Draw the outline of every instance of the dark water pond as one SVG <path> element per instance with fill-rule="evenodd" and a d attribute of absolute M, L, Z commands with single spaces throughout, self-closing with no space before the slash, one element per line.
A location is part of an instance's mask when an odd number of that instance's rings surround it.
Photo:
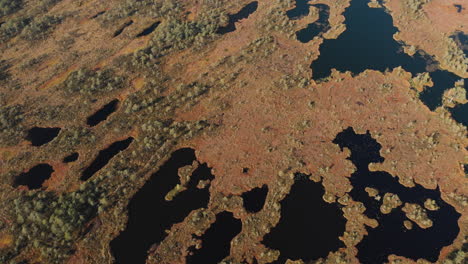
<path fill-rule="evenodd" d="M 117 264 L 144 264 L 147 257 L 147 252 L 153 244 L 159 244 L 167 236 L 166 229 L 170 229 L 172 225 L 183 221 L 191 211 L 207 206 L 209 201 L 209 185 L 202 189 L 197 188 L 198 183 L 202 180 L 211 180 L 214 178 L 209 168 L 204 164 L 200 165 L 194 172 L 191 177 L 186 190 L 180 193 L 170 201 L 165 200 L 166 194 L 174 188 L 180 182 L 178 174 L 178 169 L 184 166 L 191 165 L 196 159 L 195 154 L 193 149 L 186 148 L 175 151 L 172 155 L 132 198 L 128 207 L 128 214 L 129 218 L 126 228 L 110 244 L 112 253 L 115 258 Z"/>
<path fill-rule="evenodd" d="M 159 20 L 158 22 L 153 23 L 153 24 L 146 28 L 135 37 L 141 37 L 146 36 L 152 33 L 160 24 Z"/>
<path fill-rule="evenodd" d="M 242 8 L 239 12 L 235 14 L 229 15 L 229 20 L 228 25 L 224 27 L 220 27 L 217 32 L 219 34 L 224 34 L 235 31 L 236 30 L 235 23 L 242 19 L 246 19 L 247 18 L 257 10 L 258 6 L 258 3 L 259 2 L 255 1 L 248 4 Z"/>
<path fill-rule="evenodd" d="M 199 264 L 218 263 L 228 256 L 230 255 L 231 241 L 237 234 L 239 234 L 242 228 L 242 222 L 238 219 L 234 218 L 232 213 L 228 212 L 223 212 L 216 215 L 216 222 L 212 224 L 208 230 L 199 238 L 202 242 L 202 246 L 199 250 L 192 249 L 191 254 L 187 256 L 186 263 L 189 264 Z"/>
<path fill-rule="evenodd" d="M 49 179 L 51 175 L 54 171 L 52 167 L 48 164 L 38 164 L 29 170 L 28 172 L 22 173 L 15 178 L 14 185 L 16 187 L 22 185 L 22 186 L 26 186 L 30 189 L 37 189 L 41 188 L 45 180 Z"/>
<path fill-rule="evenodd" d="M 244 208 L 249 212 L 255 213 L 261 211 L 263 208 L 268 192 L 268 186 L 264 185 L 260 188 L 255 188 L 249 191 L 242 194 Z"/>
<path fill-rule="evenodd" d="M 32 127 L 28 132 L 26 139 L 31 142 L 32 146 L 41 146 L 48 143 L 54 139 L 59 133 L 61 129 L 62 128 L 54 127 L 50 128 Z"/>
<path fill-rule="evenodd" d="M 79 153 L 75 152 L 73 153 L 72 153 L 64 158 L 63 161 L 64 163 L 68 163 L 76 161 L 79 157 Z"/>
<path fill-rule="evenodd" d="M 451 244 L 460 231 L 457 222 L 460 216 L 454 208 L 441 199 L 439 190 L 426 189 L 419 185 L 412 188 L 408 188 L 400 184 L 397 178 L 384 171 L 371 172 L 368 168 L 368 164 L 384 162 L 384 158 L 380 156 L 381 145 L 368 134 L 356 134 L 352 128 L 349 128 L 338 134 L 334 142 L 342 148 L 348 148 L 351 152 L 350 159 L 357 168 L 356 172 L 349 177 L 354 189 L 349 193 L 353 199 L 364 203 L 366 209 L 365 213 L 368 217 L 378 219 L 379 225 L 376 229 L 368 228 L 368 233 L 358 245 L 358 257 L 361 263 L 384 263 L 390 253 L 416 260 L 422 258 L 433 262 L 437 260 L 442 247 Z M 429 217 L 433 222 L 433 226 L 424 230 L 415 224 L 411 230 L 406 230 L 402 222 L 407 219 L 401 208 L 397 208 L 387 215 L 382 214 L 379 210 L 381 203 L 368 195 L 365 191 L 365 187 L 377 188 L 380 194 L 389 193 L 397 194 L 403 203 L 407 202 L 422 205 L 427 198 L 434 199 L 440 208 L 436 211 L 427 211 Z"/>
<path fill-rule="evenodd" d="M 296 174 L 296 178 L 290 192 L 281 203 L 281 219 L 277 226 L 272 229 L 270 233 L 265 236 L 263 242 L 267 247 L 281 251 L 279 259 L 273 263 L 284 264 L 287 259 L 310 261 L 325 257 L 331 252 L 338 250 L 341 247 L 345 247 L 342 241 L 339 240 L 339 236 L 342 236 L 345 230 L 345 219 L 342 212 L 337 204 L 330 204 L 325 202 L 322 197 L 324 193 L 324 189 L 321 183 L 316 183 L 310 180 L 307 175 L 300 174 Z"/>
<path fill-rule="evenodd" d="M 101 169 L 116 155 L 122 151 L 129 147 L 129 145 L 133 142 L 133 138 L 130 137 L 124 140 L 115 142 L 105 149 L 101 150 L 95 160 L 84 170 L 80 179 L 83 181 L 85 181 L 91 177 L 97 172 Z"/>
<path fill-rule="evenodd" d="M 110 102 L 97 111 L 92 115 L 87 118 L 87 123 L 90 127 L 95 126 L 109 117 L 109 115 L 116 111 L 119 103 L 119 99 L 115 99 Z"/>

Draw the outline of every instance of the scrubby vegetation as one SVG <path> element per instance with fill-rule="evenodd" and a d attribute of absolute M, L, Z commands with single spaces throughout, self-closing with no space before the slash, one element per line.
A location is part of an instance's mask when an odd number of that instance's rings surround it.
<path fill-rule="evenodd" d="M 464 242 L 461 248 L 460 249 L 456 249 L 451 252 L 444 261 L 443 263 L 446 264 L 459 264 L 466 263 L 468 259 L 468 237 L 465 237 Z"/>
<path fill-rule="evenodd" d="M 260 21 L 260 25 L 263 30 L 267 32 L 275 31 L 279 31 L 288 34 L 291 38 L 295 35 L 293 30 L 294 26 L 294 22 L 289 19 L 284 11 L 285 9 L 290 8 L 288 1 L 281 1 L 277 0 L 278 3 L 280 3 L 280 6 L 274 4 L 268 11 L 268 15 L 269 19 Z"/>
<path fill-rule="evenodd" d="M 61 87 L 68 93 L 78 93 L 86 95 L 94 95 L 112 91 L 122 88 L 124 83 L 124 77 L 115 76 L 112 70 L 93 71 L 86 69 L 81 69 L 70 74 L 70 75 Z"/>
<path fill-rule="evenodd" d="M 24 117 L 23 108 L 19 105 L 15 105 L 13 106 L 9 106 L 0 108 L 0 146 L 9 146 L 17 144 L 22 136 L 23 129 L 22 122 Z"/>
<path fill-rule="evenodd" d="M 62 19 L 61 17 L 57 16 L 46 16 L 32 20 L 29 24 L 25 26 L 22 32 L 21 37 L 27 40 L 37 40 L 44 39 L 51 31 L 54 27 L 55 26 L 61 23 Z"/>
<path fill-rule="evenodd" d="M 30 23 L 30 19 L 26 18 L 15 18 L 17 19 L 13 19 L 9 20 L 0 26 L 0 40 L 2 41 L 6 41 L 20 34 L 25 27 Z"/>
<path fill-rule="evenodd" d="M 73 241 L 83 233 L 84 224 L 93 218 L 97 213 L 105 208 L 108 204 L 107 199 L 103 196 L 101 187 L 99 187 L 99 182 L 95 181 L 87 184 L 83 184 L 78 191 L 57 196 L 56 194 L 49 192 L 31 192 L 17 198 L 13 201 L 14 206 L 12 214 L 16 215 L 15 224 L 12 228 L 13 233 L 17 236 L 14 251 L 18 252 L 27 247 L 39 249 L 42 255 L 52 263 L 63 263 L 64 258 L 73 252 Z M 16 253 L 0 257 L 1 262 L 4 263 Z"/>
<path fill-rule="evenodd" d="M 147 0 L 138 1 L 126 0 L 116 8 L 109 11 L 102 15 L 102 20 L 104 25 L 112 25 L 113 22 L 119 19 L 126 18 L 133 15 L 138 14 L 145 15 L 150 17 L 154 17 L 177 16 L 181 10 L 180 6 L 176 1 L 166 0 L 161 1 Z"/>
<path fill-rule="evenodd" d="M 467 72 L 468 70 L 468 57 L 466 57 L 463 51 L 452 38 L 448 37 L 447 37 L 446 41 L 447 45 L 447 49 L 445 55 L 442 59 L 443 60 L 443 64 L 447 65 L 448 67 L 456 72 Z"/>
<path fill-rule="evenodd" d="M 11 14 L 17 11 L 22 8 L 23 4 L 23 1 L 21 0 L 0 0 L 0 17 Z"/>
<path fill-rule="evenodd" d="M 4 60 L 0 60 L 0 83 L 1 83 L 7 80 L 10 76 L 9 72 L 8 74 L 9 65 Z"/>
<path fill-rule="evenodd" d="M 416 16 L 420 16 L 422 15 L 422 11 L 421 10 L 423 5 L 427 3 L 430 0 L 406 0 L 405 4 L 412 14 Z"/>

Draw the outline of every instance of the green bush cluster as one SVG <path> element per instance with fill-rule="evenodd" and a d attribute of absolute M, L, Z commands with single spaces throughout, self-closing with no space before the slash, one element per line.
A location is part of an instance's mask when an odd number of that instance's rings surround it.
<path fill-rule="evenodd" d="M 10 74 L 9 74 L 8 70 L 10 66 L 6 61 L 2 60 L 0 60 L 0 83 L 1 83 L 5 81 L 10 78 Z"/>
<path fill-rule="evenodd" d="M 73 72 L 67 79 L 64 83 L 64 88 L 66 92 L 71 93 L 78 93 L 86 95 L 93 95 L 116 90 L 122 88 L 124 83 L 124 78 L 119 76 L 115 76 L 112 70 L 95 71 L 84 69 L 80 69 L 80 70 Z"/>
<path fill-rule="evenodd" d="M 294 23 L 287 16 L 284 10 L 289 8 L 288 5 L 288 1 L 284 1 L 276 0 L 280 5 L 273 5 L 268 11 L 268 16 L 267 14 L 268 19 L 259 21 L 261 28 L 265 31 L 269 33 L 272 31 L 277 31 L 281 32 L 288 33 L 292 36 L 294 36 Z"/>
<path fill-rule="evenodd" d="M 453 38 L 447 38 L 447 49 L 445 54 L 443 58 L 442 59 L 444 64 L 448 66 L 451 69 L 460 72 L 467 72 L 468 70 L 468 57 L 464 54 L 463 50 L 459 47 Z"/>
<path fill-rule="evenodd" d="M 170 15 L 177 16 L 181 9 L 176 1 L 168 0 L 142 0 L 138 1 L 130 0 L 126 0 L 115 8 L 107 12 L 102 16 L 102 20 L 105 25 L 113 25 L 116 20 L 129 17 L 136 14 L 143 15 L 155 18 L 164 17 Z"/>
<path fill-rule="evenodd" d="M 30 23 L 30 19 L 26 18 L 16 18 L 7 21 L 3 24 L 0 27 L 0 40 L 2 41 L 6 41 L 20 34 L 25 27 Z"/>
<path fill-rule="evenodd" d="M 177 139 L 181 137 L 188 139 L 192 137 L 199 132 L 210 125 L 206 121 L 188 122 L 163 122 L 156 120 L 153 121 L 149 121 L 145 123 L 141 126 L 142 131 L 147 135 L 143 138 L 143 142 L 145 149 L 150 150 L 159 148 L 166 142 L 170 139 Z"/>
<path fill-rule="evenodd" d="M 23 133 L 23 128 L 22 123 L 24 116 L 22 106 L 18 105 L 10 106 L 0 108 L 0 146 L 9 146 L 14 145 L 18 143 Z"/>
<path fill-rule="evenodd" d="M 57 144 L 63 149 L 69 150 L 74 148 L 75 146 L 80 145 L 85 145 L 90 144 L 95 142 L 95 136 L 92 134 L 91 129 L 82 127 L 71 127 L 62 132 L 60 136 L 57 140 Z"/>
<path fill-rule="evenodd" d="M 198 83 L 192 83 L 187 85 L 181 85 L 171 94 L 165 97 L 158 96 L 151 92 L 151 88 L 141 93 L 132 95 L 125 101 L 124 108 L 124 113 L 129 114 L 143 111 L 145 110 L 150 113 L 155 112 L 159 114 L 170 114 L 177 108 L 196 103 L 195 99 L 208 91 L 209 87 Z"/>
<path fill-rule="evenodd" d="M 35 40 L 45 39 L 47 35 L 51 32 L 54 27 L 62 22 L 62 18 L 59 16 L 46 16 L 42 17 L 33 19 L 30 23 L 25 26 L 21 34 L 22 38 L 30 41 Z"/>
<path fill-rule="evenodd" d="M 39 249 L 44 257 L 50 261 L 46 263 L 63 263 L 64 258 L 68 257 L 72 253 L 73 247 L 73 241 L 77 239 L 82 233 L 84 224 L 89 221 L 108 205 L 108 200 L 102 195 L 103 191 L 96 181 L 83 184 L 78 191 L 72 193 L 68 193 L 58 196 L 54 193 L 48 192 L 43 192 L 29 193 L 14 200 L 14 214 L 16 215 L 15 224 L 13 230 L 16 235 L 15 250 L 17 252 L 26 247 L 33 247 Z"/>
<path fill-rule="evenodd" d="M 11 14 L 17 11 L 22 8 L 23 4 L 23 1 L 21 0 L 0 0 L 0 17 Z"/>
<path fill-rule="evenodd" d="M 161 24 L 155 31 L 155 33 L 152 39 L 151 48 L 152 53 L 156 58 L 162 55 L 166 55 L 164 51 L 186 49 L 188 46 L 198 48 L 202 47 L 206 40 L 213 38 L 216 34 L 216 32 L 220 26 L 226 22 L 227 18 L 228 17 L 217 11 L 213 10 L 200 14 L 196 21 L 182 21 L 177 18 L 170 19 Z"/>
<path fill-rule="evenodd" d="M 468 239 L 468 237 L 465 237 L 464 241 L 465 241 L 460 249 L 456 249 L 451 252 L 447 257 L 443 263 L 446 264 L 462 264 L 467 263 L 468 257 L 468 242 L 466 242 Z"/>

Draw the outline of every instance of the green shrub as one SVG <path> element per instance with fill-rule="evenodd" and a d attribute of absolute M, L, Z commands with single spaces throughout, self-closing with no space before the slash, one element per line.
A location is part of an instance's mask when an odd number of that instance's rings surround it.
<path fill-rule="evenodd" d="M 62 22 L 62 18 L 58 16 L 46 16 L 32 20 L 29 24 L 25 26 L 21 34 L 22 38 L 30 41 L 35 40 L 45 39 L 47 35 L 51 32 L 54 27 Z"/>
<path fill-rule="evenodd" d="M 92 95 L 101 93 L 108 92 L 119 89 L 123 87 L 124 79 L 123 77 L 115 76 L 111 70 L 95 71 L 84 69 L 80 69 L 80 70 L 73 72 L 67 79 L 64 84 L 64 88 L 66 92 L 71 93 L 79 93 L 87 95 Z"/>
<path fill-rule="evenodd" d="M 19 104 L 14 106 L 9 106 L 0 108 L 0 146 L 9 146 L 17 144 L 22 136 L 23 129 L 22 122 L 24 117 L 22 108 Z"/>
<path fill-rule="evenodd" d="M 68 193 L 58 196 L 54 193 L 50 192 L 41 192 L 29 193 L 14 200 L 14 213 L 16 217 L 13 229 L 17 235 L 16 240 L 16 252 L 20 252 L 23 248 L 28 247 L 38 248 L 49 261 L 46 263 L 64 263 L 64 258 L 68 257 L 73 251 L 73 241 L 82 235 L 84 224 L 91 220 L 97 213 L 108 205 L 108 201 L 102 194 L 103 190 L 99 185 L 99 181 L 91 181 L 81 186 L 80 190 L 72 193 Z"/>
<path fill-rule="evenodd" d="M 22 0 L 0 0 L 0 17 L 11 14 L 17 11 L 22 8 L 23 4 Z"/>
<path fill-rule="evenodd" d="M 30 23 L 30 19 L 26 18 L 17 18 L 19 19 L 15 19 L 9 20 L 0 26 L 0 40 L 2 41 L 6 41 L 20 34 L 25 27 Z"/>

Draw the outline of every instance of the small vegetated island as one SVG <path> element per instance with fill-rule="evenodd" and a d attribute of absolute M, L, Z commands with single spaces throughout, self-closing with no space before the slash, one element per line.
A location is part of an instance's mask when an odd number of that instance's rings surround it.
<path fill-rule="evenodd" d="M 226 1 L 138 0 L 81 1 L 63 0 L 0 0 L 0 263 L 101 264 L 189 264 L 424 263 L 460 264 L 468 262 L 468 97 L 468 68 L 467 47 L 468 3 L 463 0 L 254 0 Z"/>

